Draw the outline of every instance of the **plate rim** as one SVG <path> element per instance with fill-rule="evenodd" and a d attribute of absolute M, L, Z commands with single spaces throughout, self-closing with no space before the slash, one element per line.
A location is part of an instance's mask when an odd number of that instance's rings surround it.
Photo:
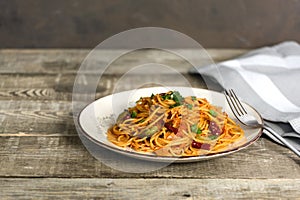
<path fill-rule="evenodd" d="M 134 150 L 130 151 L 106 144 L 94 138 L 88 133 L 85 131 L 80 122 L 80 118 L 83 111 L 89 106 L 93 104 L 97 101 L 103 98 L 113 95 L 114 94 L 110 94 L 95 100 L 92 102 L 84 106 L 77 116 L 76 119 L 76 124 L 80 131 L 80 133 L 92 142 L 108 150 L 128 156 L 134 158 L 157 162 L 173 162 L 177 163 L 192 162 L 210 159 L 220 157 L 231 154 L 246 148 L 251 145 L 258 140 L 261 136 L 263 132 L 263 128 L 261 126 L 259 129 L 259 133 L 251 140 L 240 146 L 235 147 L 231 149 L 217 153 L 212 153 L 196 156 L 177 157 L 171 156 L 160 156 L 135 152 Z M 204 90 L 210 92 L 221 94 L 223 93 L 203 88 L 185 87 L 176 87 L 172 86 L 171 88 L 188 88 L 194 90 Z M 258 115 L 262 122 L 264 122 L 263 118 L 257 110 L 253 107 L 247 103 L 242 101 L 245 104 L 255 111 Z M 135 90 L 146 89 L 165 88 L 163 87 L 149 87 L 145 88 L 140 88 Z M 128 90 L 117 93 L 124 93 L 129 92 L 134 90 Z"/>

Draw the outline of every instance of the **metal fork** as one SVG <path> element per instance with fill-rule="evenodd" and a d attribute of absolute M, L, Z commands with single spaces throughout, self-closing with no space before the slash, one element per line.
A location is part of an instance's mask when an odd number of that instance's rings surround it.
<path fill-rule="evenodd" d="M 255 128 L 259 127 L 264 129 L 271 133 L 274 137 L 280 141 L 287 147 L 292 151 L 299 157 L 300 157 L 300 152 L 293 146 L 281 136 L 277 133 L 271 128 L 267 125 L 263 123 L 259 123 L 255 117 L 249 114 L 240 101 L 233 90 L 229 89 L 224 91 L 225 96 L 226 100 L 235 116 L 240 122 L 246 126 L 252 127 Z"/>

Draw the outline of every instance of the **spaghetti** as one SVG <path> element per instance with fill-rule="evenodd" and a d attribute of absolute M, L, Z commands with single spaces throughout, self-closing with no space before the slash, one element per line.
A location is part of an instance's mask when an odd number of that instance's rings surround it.
<path fill-rule="evenodd" d="M 194 96 L 182 97 L 180 93 L 176 91 L 171 91 L 154 95 L 153 93 L 150 97 L 142 97 L 137 101 L 135 106 L 128 109 L 119 115 L 116 124 L 109 128 L 107 132 L 107 139 L 119 147 L 127 148 L 131 148 L 139 152 L 153 152 L 160 156 L 175 156 L 179 157 L 188 156 L 196 156 L 211 153 L 216 153 L 226 150 L 232 146 L 232 144 L 244 137 L 244 131 L 224 112 L 222 112 L 222 108 L 211 105 L 205 98 L 197 98 Z"/>

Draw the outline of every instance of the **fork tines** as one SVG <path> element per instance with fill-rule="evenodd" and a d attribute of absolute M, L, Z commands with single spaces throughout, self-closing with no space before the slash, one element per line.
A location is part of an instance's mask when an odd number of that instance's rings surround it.
<path fill-rule="evenodd" d="M 226 90 L 225 88 L 224 92 L 226 99 L 232 111 L 239 116 L 241 116 L 247 114 L 247 112 L 241 103 L 239 99 L 233 90 L 233 89 Z"/>

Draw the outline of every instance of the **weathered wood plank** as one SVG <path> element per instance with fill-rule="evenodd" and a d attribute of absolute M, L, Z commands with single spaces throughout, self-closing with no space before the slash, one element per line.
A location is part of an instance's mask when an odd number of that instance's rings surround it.
<path fill-rule="evenodd" d="M 32 50 L 28 49 L 2 49 L 0 52 L 0 73 L 15 73 L 38 74 L 42 73 L 47 74 L 72 73 L 76 73 L 82 62 L 91 50 L 85 50 L 71 49 L 67 50 L 59 49 L 49 49 L 45 50 L 41 49 Z M 180 72 L 186 72 L 190 66 L 190 65 L 181 58 L 170 53 L 159 50 L 151 50 L 143 50 L 135 51 L 119 58 L 112 63 L 110 68 L 106 73 L 113 74 L 116 72 L 125 72 L 134 66 L 137 66 L 144 63 L 155 62 L 171 66 L 176 70 Z M 238 56 L 248 51 L 244 49 L 207 49 L 208 53 L 212 58 L 216 62 Z M 208 56 L 196 54 L 192 49 L 181 50 L 188 53 L 192 60 L 196 60 L 199 64 L 208 64 L 207 57 Z M 101 64 L 107 61 L 108 56 L 117 56 L 121 51 L 119 50 L 103 50 L 103 56 L 97 58 L 97 63 Z"/>
<path fill-rule="evenodd" d="M 67 101 L 20 101 L 2 100 L 0 103 L 0 136 L 17 135 L 42 135 L 46 136 L 55 135 L 72 135 L 76 134 L 73 120 L 72 111 L 72 107 L 71 102 Z"/>
<path fill-rule="evenodd" d="M 38 137 L 29 136 L 25 137 L 1 137 L 0 144 L 0 155 L 1 159 L 0 166 L 0 177 L 86 177 L 119 178 L 123 177 L 166 178 L 199 178 L 203 179 L 208 178 L 216 179 L 235 178 L 259 179 L 263 178 L 270 179 L 275 178 L 300 179 L 300 160 L 289 150 L 262 138 L 256 143 L 246 149 L 228 156 L 212 160 L 200 162 L 181 164 L 172 164 L 153 172 L 138 174 L 127 173 L 118 171 L 106 166 L 91 156 L 82 144 L 78 137 L 67 137 L 63 136 L 55 137 Z"/>
<path fill-rule="evenodd" d="M 147 179 L 68 179 L 54 178 L 32 179 L 0 178 L 1 190 L 0 199 L 53 199 L 119 199 L 268 199 L 272 198 L 281 199 L 298 199 L 300 195 L 300 179 L 269 179 L 265 180 L 233 179 Z"/>
<path fill-rule="evenodd" d="M 1 100 L 0 106 L 0 110 L 3 111 L 52 111 L 71 111 L 72 108 L 71 101 L 57 101 L 29 100 Z"/>
<path fill-rule="evenodd" d="M 0 100 L 26 100 L 60 100 L 69 101 L 72 99 L 72 95 L 76 74 L 60 74 L 56 75 L 52 74 L 48 75 L 13 74 L 11 75 L 0 75 L 1 82 L 0 85 Z M 170 86 L 188 86 L 204 88 L 207 87 L 200 75 L 177 75 L 167 74 L 151 76 L 147 74 L 137 76 L 135 75 L 131 75 L 125 78 L 120 74 L 115 75 L 105 75 L 101 77 L 100 81 L 95 83 L 97 87 L 96 92 L 96 98 L 102 97 L 112 93 L 116 87 L 119 90 L 126 90 L 135 89 L 144 86 L 158 86 L 154 83 Z M 81 77 L 85 80 L 90 80 L 99 77 L 96 75 L 84 75 Z M 121 84 L 118 82 L 120 79 L 127 80 Z M 82 81 L 82 85 L 86 84 L 86 82 Z M 177 77 L 180 76 L 180 81 Z"/>
<path fill-rule="evenodd" d="M 39 75 L 21 74 L 16 75 L 0 75 L 1 82 L 0 87 L 2 89 L 10 89 L 17 88 L 21 90 L 22 88 L 31 89 L 51 89 L 56 91 L 65 92 L 72 92 L 76 74 L 69 74 L 47 75 Z M 132 74 L 125 77 L 121 74 L 108 75 L 106 74 L 101 77 L 100 82 L 96 85 L 99 87 L 98 90 L 108 90 L 114 87 L 120 79 L 121 77 L 123 81 L 127 81 L 128 85 L 137 86 L 141 86 L 137 84 L 140 84 L 150 82 L 162 82 L 168 85 L 174 86 L 182 83 L 181 80 L 174 79 L 180 77 L 184 80 L 185 79 L 193 85 L 197 86 L 201 85 L 202 80 L 200 75 L 192 75 L 184 74 L 180 75 L 172 74 L 150 74 L 146 73 L 144 74 Z M 90 74 L 81 76 L 82 82 L 77 82 L 83 84 L 87 84 L 84 82 L 90 79 L 95 79 L 100 77 L 97 75 Z M 31 91 L 24 91 L 23 97 L 33 95 Z"/>

